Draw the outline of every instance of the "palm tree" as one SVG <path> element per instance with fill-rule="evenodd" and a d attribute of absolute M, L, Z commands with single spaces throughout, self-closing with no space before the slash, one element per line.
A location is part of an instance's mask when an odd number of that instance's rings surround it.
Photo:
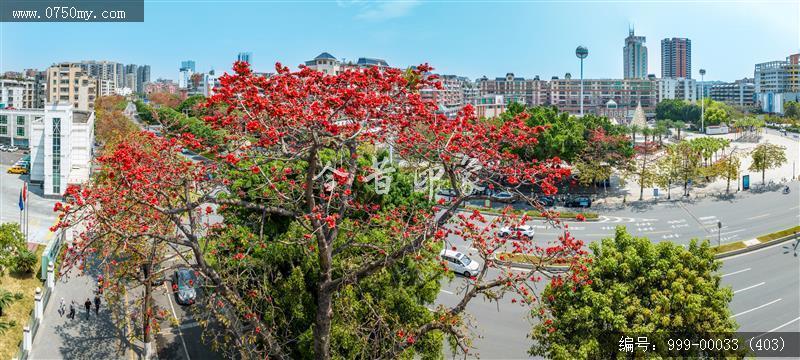
<path fill-rule="evenodd" d="M 677 129 L 677 133 L 678 139 L 679 141 L 681 138 L 681 130 L 684 128 L 685 124 L 683 121 L 676 121 L 671 124 Z"/>
<path fill-rule="evenodd" d="M 3 289 L 0 289 L 0 316 L 3 316 L 3 309 L 7 307 L 16 300 L 16 298 L 12 293 L 7 291 Z"/>
<path fill-rule="evenodd" d="M 629 127 L 631 131 L 632 135 L 632 143 L 634 144 L 636 143 L 635 138 L 635 136 L 638 130 L 640 130 L 640 127 L 637 125 L 631 124 Z"/>
<path fill-rule="evenodd" d="M 1 321 L 0 322 L 0 334 L 3 334 L 8 330 L 15 326 L 16 326 L 16 322 L 14 321 L 7 322 Z"/>

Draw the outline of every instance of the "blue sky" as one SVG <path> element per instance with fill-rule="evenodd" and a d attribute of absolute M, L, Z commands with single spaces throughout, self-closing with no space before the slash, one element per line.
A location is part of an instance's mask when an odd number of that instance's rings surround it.
<path fill-rule="evenodd" d="M 325 50 L 340 58 L 375 57 L 386 59 L 393 67 L 429 62 L 441 73 L 464 75 L 471 78 L 503 76 L 508 71 L 527 78 L 538 74 L 544 79 L 570 72 L 577 77 L 580 65 L 574 55 L 575 46 L 582 44 L 589 48 L 590 54 L 585 64 L 586 78 L 622 77 L 622 48 L 630 24 L 635 27 L 636 34 L 646 36 L 649 55 L 649 72 L 660 76 L 660 40 L 666 37 L 689 37 L 692 41 L 694 78 L 701 67 L 708 69 L 706 79 L 731 80 L 753 75 L 753 63 L 781 59 L 800 50 L 800 2 L 783 0 L 749 1 L 498 1 L 376 1 L 354 0 L 326 1 L 266 1 L 145 0 L 145 22 L 118 24 L 92 23 L 0 23 L 0 71 L 42 68 L 59 61 L 93 59 L 152 65 L 152 77 L 176 78 L 179 61 L 195 59 L 199 71 L 228 71 L 238 51 L 251 51 L 255 70 L 271 71 L 276 60 L 293 67 Z"/>

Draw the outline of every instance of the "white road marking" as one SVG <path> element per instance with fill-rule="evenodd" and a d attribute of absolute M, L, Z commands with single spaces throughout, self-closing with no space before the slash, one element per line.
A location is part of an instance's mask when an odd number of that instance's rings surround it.
<path fill-rule="evenodd" d="M 717 217 L 715 216 L 706 216 L 704 217 L 699 217 L 698 220 L 707 220 L 714 219 Z"/>
<path fill-rule="evenodd" d="M 761 218 L 770 216 L 770 214 L 768 213 L 764 214 L 751 217 L 746 218 L 746 220 L 752 220 Z"/>
<path fill-rule="evenodd" d="M 669 224 L 673 224 L 684 223 L 686 222 L 686 219 L 681 219 L 679 220 L 674 220 L 666 222 Z"/>
<path fill-rule="evenodd" d="M 442 289 L 440 289 L 440 293 L 441 292 L 451 295 L 454 295 L 454 293 L 450 291 Z"/>
<path fill-rule="evenodd" d="M 734 294 L 751 289 L 765 284 L 765 282 L 762 282 L 757 284 L 741 289 L 737 290 L 733 292 Z"/>
<path fill-rule="evenodd" d="M 747 268 L 740 270 L 725 274 L 721 275 L 721 279 L 722 278 L 733 275 L 737 274 L 751 270 L 751 268 Z"/>
<path fill-rule="evenodd" d="M 475 247 L 470 247 L 469 250 L 471 251 L 478 252 L 478 249 L 474 248 Z"/>
<path fill-rule="evenodd" d="M 747 310 L 731 316 L 731 318 L 734 318 L 741 315 L 757 310 L 775 303 L 780 301 L 783 299 L 779 298 L 777 299 L 772 301 L 754 308 Z"/>
<path fill-rule="evenodd" d="M 800 320 L 800 317 L 798 317 L 788 322 L 773 329 L 768 331 L 768 333 L 770 332 L 774 332 L 796 321 Z"/>
<path fill-rule="evenodd" d="M 176 320 L 180 320 L 179 319 L 175 311 L 175 309 L 172 303 L 172 297 L 170 296 L 171 292 L 169 288 L 167 286 L 165 281 L 163 285 L 166 291 L 168 300 L 174 317 Z M 188 353 L 188 350 L 184 341 L 180 327 L 178 329 L 178 334 L 182 344 L 184 351 L 187 360 L 191 359 Z"/>

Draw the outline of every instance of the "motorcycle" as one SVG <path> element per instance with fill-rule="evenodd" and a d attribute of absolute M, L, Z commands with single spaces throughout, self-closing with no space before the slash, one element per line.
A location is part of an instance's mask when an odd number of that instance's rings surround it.
<path fill-rule="evenodd" d="M 784 186 L 783 193 L 784 194 L 788 194 L 790 193 L 790 189 L 787 185 L 785 188 Z"/>

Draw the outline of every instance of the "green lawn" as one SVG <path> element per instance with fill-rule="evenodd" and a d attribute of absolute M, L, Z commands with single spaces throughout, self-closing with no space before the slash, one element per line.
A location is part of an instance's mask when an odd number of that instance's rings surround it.
<path fill-rule="evenodd" d="M 44 288 L 44 283 L 38 278 L 39 272 L 35 270 L 41 269 L 41 256 L 45 246 L 37 246 L 36 253 L 38 261 L 34 271 L 29 274 L 21 274 L 10 271 L 0 277 L 0 288 L 13 293 L 21 292 L 23 295 L 23 299 L 13 302 L 8 308 L 4 310 L 2 321 L 6 322 L 15 321 L 16 325 L 8 330 L 0 336 L 0 359 L 9 359 L 16 355 L 23 335 L 22 330 L 27 323 L 34 306 L 34 294 L 37 287 Z"/>

